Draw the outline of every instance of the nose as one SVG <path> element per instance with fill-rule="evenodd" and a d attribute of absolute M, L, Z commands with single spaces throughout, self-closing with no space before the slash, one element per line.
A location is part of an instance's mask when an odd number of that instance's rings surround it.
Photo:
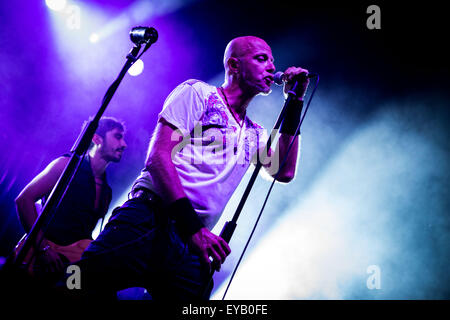
<path fill-rule="evenodd" d="M 267 67 L 267 71 L 271 73 L 275 72 L 276 69 L 274 63 L 271 61 L 269 61 L 269 63 Z"/>
<path fill-rule="evenodd" d="M 122 139 L 122 143 L 121 144 L 124 149 L 127 148 L 127 144 L 124 139 Z"/>

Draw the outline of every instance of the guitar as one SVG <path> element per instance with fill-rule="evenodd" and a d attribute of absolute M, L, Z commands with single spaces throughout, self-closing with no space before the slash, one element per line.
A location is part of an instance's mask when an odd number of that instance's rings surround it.
<path fill-rule="evenodd" d="M 87 239 L 83 239 L 66 246 L 59 245 L 47 240 L 48 246 L 54 251 L 58 253 L 63 256 L 63 260 L 65 260 L 71 263 L 78 261 L 81 258 L 82 254 L 88 246 L 93 240 Z M 37 259 L 38 253 L 35 254 L 35 249 L 31 248 L 24 259 L 23 264 L 27 266 L 27 270 L 30 275 L 33 275 L 35 268 L 38 264 Z M 26 233 L 19 241 L 14 250 L 16 257 L 19 251 L 25 242 Z"/>

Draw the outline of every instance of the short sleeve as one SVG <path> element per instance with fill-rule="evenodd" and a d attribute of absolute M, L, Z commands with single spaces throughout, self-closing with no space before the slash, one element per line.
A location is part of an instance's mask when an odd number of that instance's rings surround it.
<path fill-rule="evenodd" d="M 186 81 L 175 88 L 169 95 L 164 103 L 163 110 L 159 113 L 158 120 L 163 118 L 167 121 L 179 129 L 184 136 L 188 136 L 202 116 L 204 111 L 204 104 L 198 93 L 193 86 L 191 81 Z"/>

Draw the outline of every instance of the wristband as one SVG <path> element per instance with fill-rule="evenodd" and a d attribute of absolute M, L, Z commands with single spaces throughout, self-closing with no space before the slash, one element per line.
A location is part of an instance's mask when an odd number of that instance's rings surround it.
<path fill-rule="evenodd" d="M 287 107 L 286 113 L 280 128 L 280 133 L 287 134 L 293 136 L 299 124 L 303 106 L 303 100 L 292 99 Z M 300 134 L 300 130 L 297 133 L 298 136 Z"/>
<path fill-rule="evenodd" d="M 181 237 L 185 240 L 189 239 L 189 237 L 196 233 L 199 230 L 204 227 L 204 225 L 198 216 L 191 203 L 188 198 L 181 198 L 170 204 L 168 208 L 170 216 L 175 220 L 177 227 Z"/>

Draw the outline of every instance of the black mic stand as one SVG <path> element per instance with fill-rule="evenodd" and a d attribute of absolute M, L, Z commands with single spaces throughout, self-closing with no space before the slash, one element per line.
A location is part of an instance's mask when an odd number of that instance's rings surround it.
<path fill-rule="evenodd" d="M 219 236 L 224 239 L 228 243 L 229 243 L 237 225 L 237 221 L 242 210 L 258 175 L 264 161 L 264 160 L 260 161 L 257 161 L 251 177 L 235 212 L 231 221 L 227 221 L 224 226 Z M 297 79 L 294 84 L 292 88 L 288 93 L 288 97 L 286 99 L 283 107 L 273 128 L 270 136 L 268 140 L 265 148 L 263 152 L 263 157 L 266 157 L 271 146 L 272 141 L 272 137 L 277 133 L 284 119 L 287 108 L 291 101 L 293 99 L 297 97 L 301 88 Z M 209 279 L 205 287 L 203 296 L 205 300 L 208 300 L 211 289 L 213 276 L 215 271 L 216 270 L 212 269 L 209 276 Z"/>
<path fill-rule="evenodd" d="M 32 228 L 26 237 L 22 246 L 17 253 L 12 259 L 8 259 L 4 266 L 4 270 L 8 270 L 11 266 L 20 268 L 23 264 L 24 260 L 32 246 L 38 247 L 42 240 L 42 237 L 38 237 L 39 231 L 45 227 L 60 204 L 83 158 L 89 147 L 91 141 L 98 127 L 99 121 L 117 89 L 120 83 L 131 66 L 138 60 L 137 56 L 141 48 L 141 44 L 137 44 L 132 48 L 127 56 L 127 60 L 115 81 L 109 87 L 103 98 L 101 106 L 95 116 L 84 129 L 80 134 L 71 150 L 72 155 L 64 170 L 53 189 L 40 215 L 39 215 Z M 150 47 L 151 43 L 149 40 L 141 55 Z"/>

